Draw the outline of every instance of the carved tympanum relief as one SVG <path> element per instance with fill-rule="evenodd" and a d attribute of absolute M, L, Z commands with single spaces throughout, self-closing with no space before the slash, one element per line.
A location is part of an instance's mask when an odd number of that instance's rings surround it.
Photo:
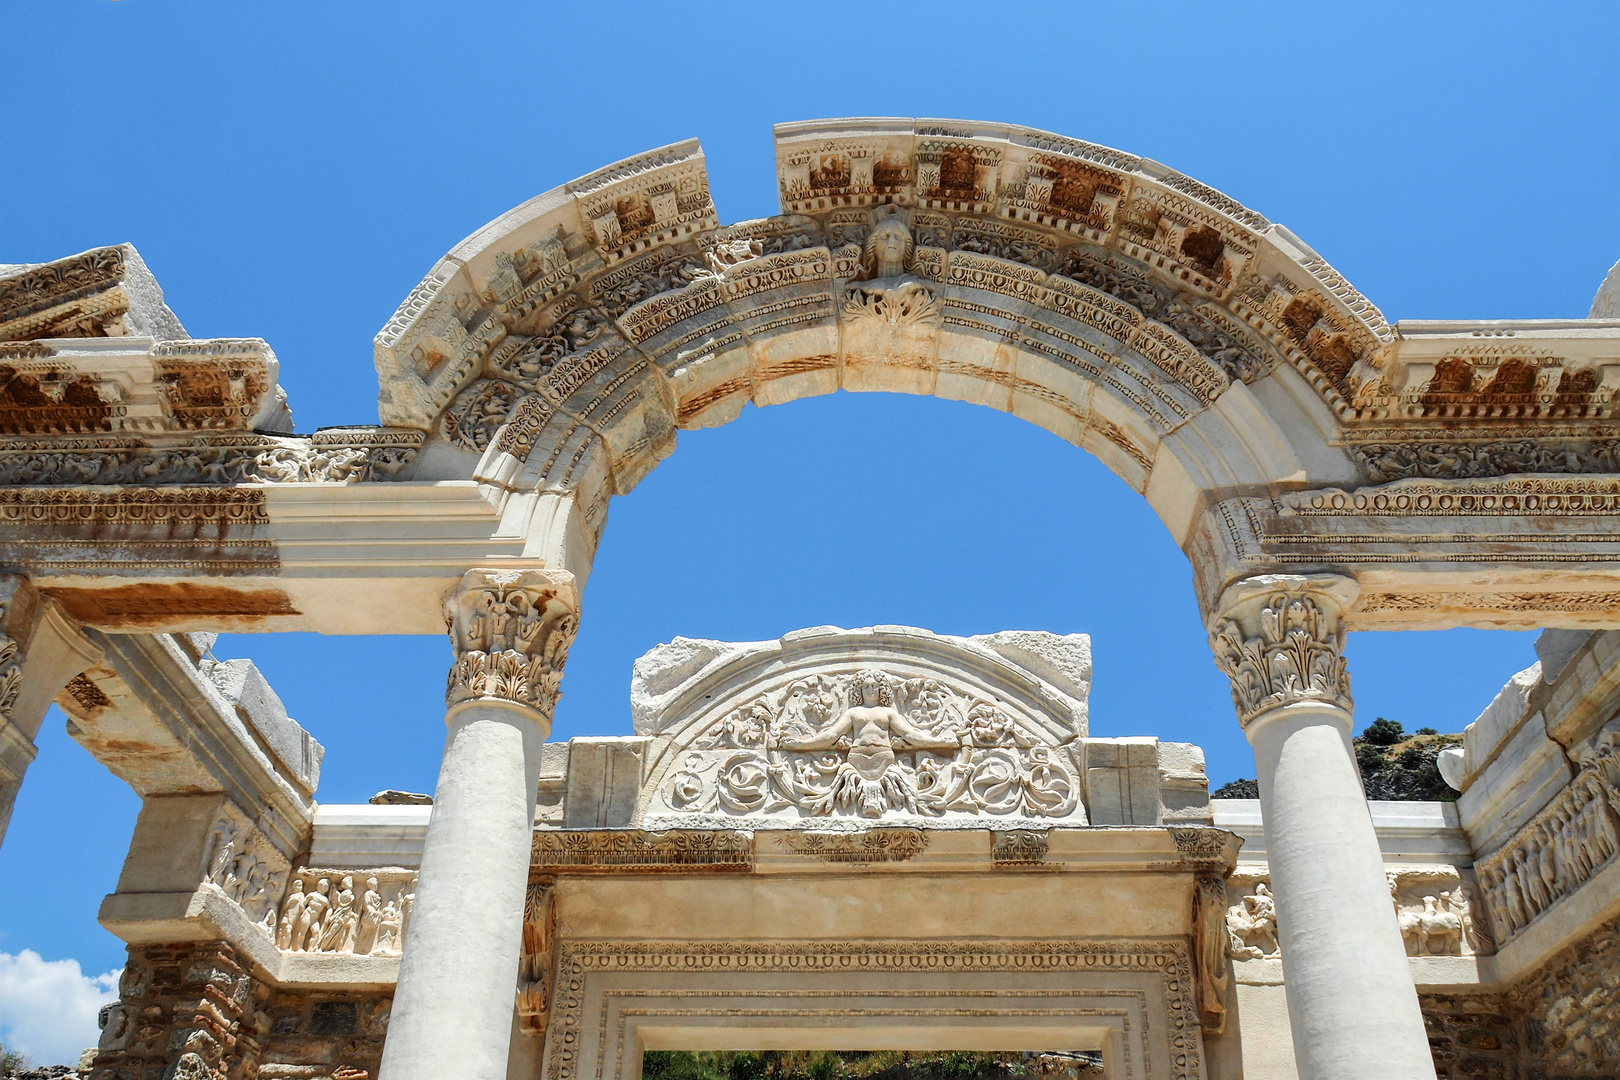
<path fill-rule="evenodd" d="M 278 949 L 290 952 L 391 956 L 400 954 L 415 898 L 416 871 L 395 867 L 343 870 L 303 867 L 294 873 L 285 898 L 264 922 Z"/>
<path fill-rule="evenodd" d="M 709 732 L 697 738 L 658 792 L 664 813 L 690 815 L 880 818 L 891 815 L 931 818 L 959 815 L 1081 819 L 1079 779 L 1066 751 L 1012 717 L 1006 706 L 929 678 L 901 678 L 879 668 L 811 675 L 766 692 L 720 719 Z"/>
<path fill-rule="evenodd" d="M 1501 847 L 1476 863 L 1476 872 L 1487 899 L 1496 941 L 1505 945 L 1556 904 L 1585 884 L 1597 871 L 1613 862 L 1620 844 L 1620 731 L 1605 730 L 1578 753 L 1579 771 L 1569 785 Z"/>

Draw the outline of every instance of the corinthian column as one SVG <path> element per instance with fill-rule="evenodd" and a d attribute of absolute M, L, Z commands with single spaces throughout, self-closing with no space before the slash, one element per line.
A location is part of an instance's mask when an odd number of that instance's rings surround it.
<path fill-rule="evenodd" d="M 577 625 L 573 575 L 558 570 L 471 571 L 445 602 L 445 616 L 455 656 L 447 687 L 447 737 L 381 1069 L 384 1080 L 504 1080 L 513 1023 L 541 744 L 549 732 L 565 658 Z"/>
<path fill-rule="evenodd" d="M 1385 878 L 1383 864 L 1351 745 L 1352 709 L 1342 616 L 1358 590 L 1353 580 L 1330 575 L 1253 577 L 1226 589 L 1209 624 L 1216 663 L 1229 678 L 1238 717 L 1255 754 L 1296 1062 L 1301 1080 L 1365 1080 L 1369 1078 L 1433 1078 L 1435 1073 L 1424 1025 Z"/>

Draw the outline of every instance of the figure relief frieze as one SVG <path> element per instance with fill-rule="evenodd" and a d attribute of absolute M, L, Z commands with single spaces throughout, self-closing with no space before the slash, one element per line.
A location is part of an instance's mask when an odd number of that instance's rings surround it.
<path fill-rule="evenodd" d="M 813 675 L 796 679 L 720 717 L 707 732 L 693 741 L 658 791 L 656 813 L 680 816 L 874 820 L 887 817 L 1083 819 L 1078 775 L 1066 751 L 1026 724 L 1015 720 L 1006 707 L 929 678 L 901 678 L 875 667 L 852 673 Z"/>
<path fill-rule="evenodd" d="M 1275 900 L 1270 891 L 1269 878 L 1250 880 L 1236 874 L 1226 887 L 1230 899 L 1235 895 L 1226 912 L 1227 950 L 1229 957 L 1236 960 L 1274 959 L 1281 957 Z"/>
<path fill-rule="evenodd" d="M 273 926 L 287 881 L 290 864 L 259 831 L 233 810 L 222 813 L 211 832 L 203 864 L 203 880 L 220 888 L 228 898 L 237 904 L 252 922 Z"/>
<path fill-rule="evenodd" d="M 1239 722 L 1245 727 L 1260 714 L 1290 704 L 1315 701 L 1351 711 L 1350 680 L 1344 655 L 1345 629 L 1337 607 L 1307 593 L 1278 591 L 1248 603 L 1241 618 L 1222 614 L 1211 623 L 1210 640 L 1216 664 L 1229 679 Z"/>
<path fill-rule="evenodd" d="M 445 599 L 445 619 L 456 658 L 448 675 L 446 701 L 450 707 L 483 701 L 502 701 L 521 706 L 548 724 L 558 696 L 564 664 L 577 629 L 572 576 L 562 571 L 472 571 L 465 575 L 460 586 Z"/>
<path fill-rule="evenodd" d="M 1502 846 L 1476 863 L 1476 873 L 1490 913 L 1492 933 L 1498 945 L 1505 945 L 1613 861 L 1620 848 L 1620 737 L 1611 724 L 1578 753 L 1579 770 L 1571 782 Z"/>
<path fill-rule="evenodd" d="M 382 867 L 358 870 L 302 867 L 293 873 L 280 907 L 271 911 L 263 925 L 283 952 L 318 953 L 369 956 L 397 956 L 401 953 L 415 898 L 416 871 L 398 867 Z"/>

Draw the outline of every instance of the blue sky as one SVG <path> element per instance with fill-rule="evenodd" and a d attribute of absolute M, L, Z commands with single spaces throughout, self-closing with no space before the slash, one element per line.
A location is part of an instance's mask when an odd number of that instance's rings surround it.
<path fill-rule="evenodd" d="M 1299 234 L 1393 318 L 1580 317 L 1620 248 L 1617 5 L 1097 5 L 681 5 L 358 2 L 280 4 L 0 0 L 8 99 L 0 123 L 0 262 L 51 260 L 101 243 L 134 242 L 193 336 L 264 336 L 278 354 L 299 429 L 376 420 L 371 337 L 437 257 L 478 226 L 537 193 L 624 156 L 694 135 L 702 140 L 722 222 L 775 213 L 771 124 L 843 114 L 963 117 L 1024 123 L 1153 157 L 1218 188 Z M 1186 562 L 1146 504 L 1085 453 L 1011 416 L 931 399 L 841 395 L 746 413 L 725 429 L 681 434 L 679 451 L 610 512 L 554 735 L 627 732 L 629 666 L 639 653 L 677 634 L 755 640 L 811 624 L 911 623 L 954 634 L 1027 627 L 1094 635 L 1093 734 L 1150 734 L 1202 743 L 1215 783 L 1254 772 L 1199 625 Z M 215 655 L 256 658 L 295 715 L 327 746 L 323 801 L 360 801 L 383 786 L 432 790 L 440 748 L 446 644 L 435 638 L 354 639 L 287 636 L 222 638 Z M 52 715 L 0 856 L 0 952 L 79 960 L 87 973 L 118 967 L 123 948 L 93 921 L 101 897 L 113 889 L 139 803 L 65 734 Z M 1349 649 L 1359 714 L 1458 731 L 1532 655 L 1530 634 L 1355 634 Z"/>

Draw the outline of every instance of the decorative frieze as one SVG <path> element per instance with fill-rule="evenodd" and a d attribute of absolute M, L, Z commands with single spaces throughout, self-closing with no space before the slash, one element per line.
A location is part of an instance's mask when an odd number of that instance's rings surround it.
<path fill-rule="evenodd" d="M 1563 790 L 1498 849 L 1476 863 L 1476 873 L 1487 902 L 1497 943 L 1503 945 L 1517 937 L 1533 922 L 1614 860 L 1620 843 L 1620 735 L 1605 730 L 1580 756 L 1580 771 Z"/>
<path fill-rule="evenodd" d="M 1350 679 L 1343 653 L 1346 633 L 1341 616 L 1342 602 L 1327 590 L 1314 587 L 1309 579 L 1278 576 L 1255 580 L 1240 601 L 1227 606 L 1211 620 L 1210 641 L 1216 664 L 1229 679 L 1240 725 L 1245 726 L 1266 711 L 1301 702 L 1321 702 L 1351 712 Z"/>
<path fill-rule="evenodd" d="M 415 460 L 425 436 L 419 431 L 358 428 L 330 430 L 306 438 L 230 435 L 201 438 L 178 444 L 151 445 L 141 440 L 68 438 L 0 442 L 0 485 L 16 486 L 125 485 L 218 485 L 269 483 L 385 481 L 395 479 Z"/>
<path fill-rule="evenodd" d="M 240 906 L 250 921 L 267 926 L 273 925 L 288 878 L 289 862 L 264 836 L 233 808 L 224 812 L 212 829 L 203 861 L 203 880 L 220 888 L 228 898 Z"/>
<path fill-rule="evenodd" d="M 278 948 L 287 952 L 320 953 L 369 956 L 400 956 L 414 905 L 417 876 L 414 870 L 397 867 L 381 867 L 357 870 L 302 867 L 293 874 L 285 897 L 266 925 Z"/>
<path fill-rule="evenodd" d="M 751 833 L 725 830 L 673 830 L 655 833 L 621 830 L 539 830 L 534 834 L 531 863 L 533 871 L 550 873 L 592 871 L 625 872 L 748 872 L 755 866 L 753 842 Z"/>
<path fill-rule="evenodd" d="M 554 570 L 498 571 L 470 570 L 445 601 L 444 610 L 455 658 L 448 679 L 446 699 L 450 708 L 481 701 L 501 701 L 525 707 L 548 726 L 558 696 L 567 653 L 577 629 L 572 574 Z"/>

